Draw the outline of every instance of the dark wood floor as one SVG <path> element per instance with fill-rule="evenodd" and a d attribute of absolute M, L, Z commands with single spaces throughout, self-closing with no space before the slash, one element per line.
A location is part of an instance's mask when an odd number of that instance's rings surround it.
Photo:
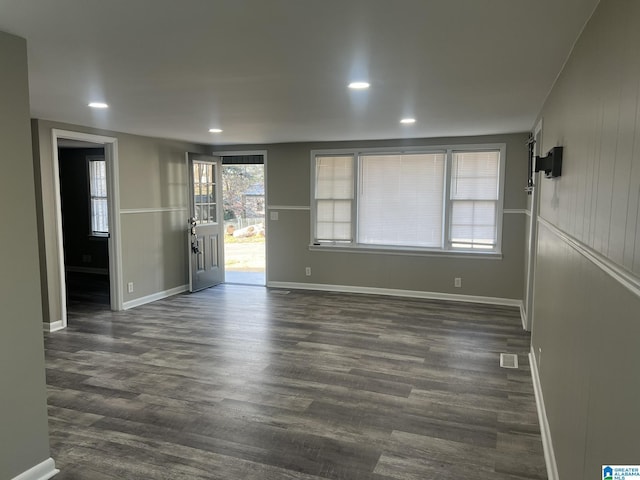
<path fill-rule="evenodd" d="M 82 308 L 85 304 L 106 305 L 109 309 L 110 301 L 110 282 L 108 274 L 101 274 L 67 271 L 66 276 L 67 303 L 69 309 Z"/>
<path fill-rule="evenodd" d="M 55 480 L 170 479 L 276 479 L 469 480 L 546 479 L 544 461 L 528 361 L 529 337 L 522 329 L 516 308 L 385 297 L 295 291 L 285 294 L 257 287 L 225 285 L 196 294 L 178 296 L 124 312 L 95 311 L 70 313 L 68 329 L 45 336 L 51 450 L 60 472 Z M 520 370 L 499 368 L 499 352 L 519 353 Z"/>

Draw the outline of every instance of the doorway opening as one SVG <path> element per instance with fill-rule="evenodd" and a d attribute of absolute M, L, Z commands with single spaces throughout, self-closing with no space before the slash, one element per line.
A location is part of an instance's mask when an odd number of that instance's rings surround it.
<path fill-rule="evenodd" d="M 105 151 L 104 145 L 67 139 L 58 139 L 58 157 L 64 262 L 67 308 L 69 312 L 106 309 L 111 308 L 108 240 L 109 236 L 109 217 Z"/>
<path fill-rule="evenodd" d="M 53 129 L 52 135 L 54 178 L 54 196 L 57 236 L 60 319 L 51 322 L 49 329 L 53 331 L 65 328 L 68 322 L 68 312 L 105 309 L 122 310 L 122 284 L 120 238 L 117 138 Z"/>
<path fill-rule="evenodd" d="M 230 154 L 222 156 L 222 170 L 224 217 L 224 238 L 225 278 L 227 283 L 266 286 L 266 244 L 267 240 L 265 218 L 266 206 L 265 183 L 265 159 L 263 154 Z"/>

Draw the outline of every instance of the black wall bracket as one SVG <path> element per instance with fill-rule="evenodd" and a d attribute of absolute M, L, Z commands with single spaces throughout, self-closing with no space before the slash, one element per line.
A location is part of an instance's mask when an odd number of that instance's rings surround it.
<path fill-rule="evenodd" d="M 563 152 L 563 147 L 553 147 L 547 154 L 545 157 L 535 156 L 535 172 L 544 171 L 545 177 L 552 178 L 561 176 Z"/>

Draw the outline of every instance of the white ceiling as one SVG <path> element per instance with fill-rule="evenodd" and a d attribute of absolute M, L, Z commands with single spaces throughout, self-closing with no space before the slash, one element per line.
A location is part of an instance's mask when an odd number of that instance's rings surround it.
<path fill-rule="evenodd" d="M 32 116 L 123 132 L 217 144 L 451 136 L 529 131 L 552 85 L 581 30 L 599 0 L 0 0 L 0 30 L 27 38 L 28 44 Z M 369 91 L 350 91 L 345 87 L 350 81 L 363 79 L 372 83 Z M 111 104 L 107 111 L 90 110 L 86 104 L 95 99 Z M 416 117 L 414 126 L 401 126 L 398 121 L 405 116 Z M 224 129 L 222 134 L 207 133 L 212 126 Z"/>

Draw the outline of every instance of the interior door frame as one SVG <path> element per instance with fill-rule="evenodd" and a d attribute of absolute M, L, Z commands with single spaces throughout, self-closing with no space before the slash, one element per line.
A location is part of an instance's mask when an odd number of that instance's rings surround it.
<path fill-rule="evenodd" d="M 269 283 L 268 259 L 269 231 L 269 211 L 271 207 L 269 203 L 268 185 L 267 150 L 240 150 L 238 151 L 213 151 L 212 155 L 223 157 L 226 156 L 246 156 L 259 155 L 263 156 L 264 174 L 265 210 L 265 221 L 264 225 L 265 231 L 265 288 Z M 224 194 L 222 191 L 223 199 L 224 203 Z"/>
<path fill-rule="evenodd" d="M 531 205 L 529 223 L 529 237 L 528 241 L 529 249 L 527 253 L 527 269 L 525 306 L 526 316 L 525 330 L 532 331 L 534 319 L 535 274 L 538 240 L 537 230 L 538 222 L 540 187 L 540 173 L 531 173 L 534 185 L 532 190 L 531 199 Z M 535 162 L 535 154 L 541 154 L 543 134 L 543 122 L 541 118 L 534 129 L 533 135 L 536 142 L 534 145 L 534 160 L 531 167 L 534 168 Z"/>
<path fill-rule="evenodd" d="M 67 327 L 66 277 L 65 272 L 64 247 L 62 221 L 62 211 L 59 172 L 58 139 L 65 139 L 89 142 L 103 145 L 107 179 L 108 198 L 109 234 L 108 242 L 110 291 L 110 309 L 116 311 L 123 310 L 123 287 L 120 213 L 119 176 L 118 153 L 118 138 L 57 129 L 52 129 L 52 146 L 55 220 L 58 258 L 58 273 L 60 285 L 61 324 L 55 330 L 63 329 Z"/>

